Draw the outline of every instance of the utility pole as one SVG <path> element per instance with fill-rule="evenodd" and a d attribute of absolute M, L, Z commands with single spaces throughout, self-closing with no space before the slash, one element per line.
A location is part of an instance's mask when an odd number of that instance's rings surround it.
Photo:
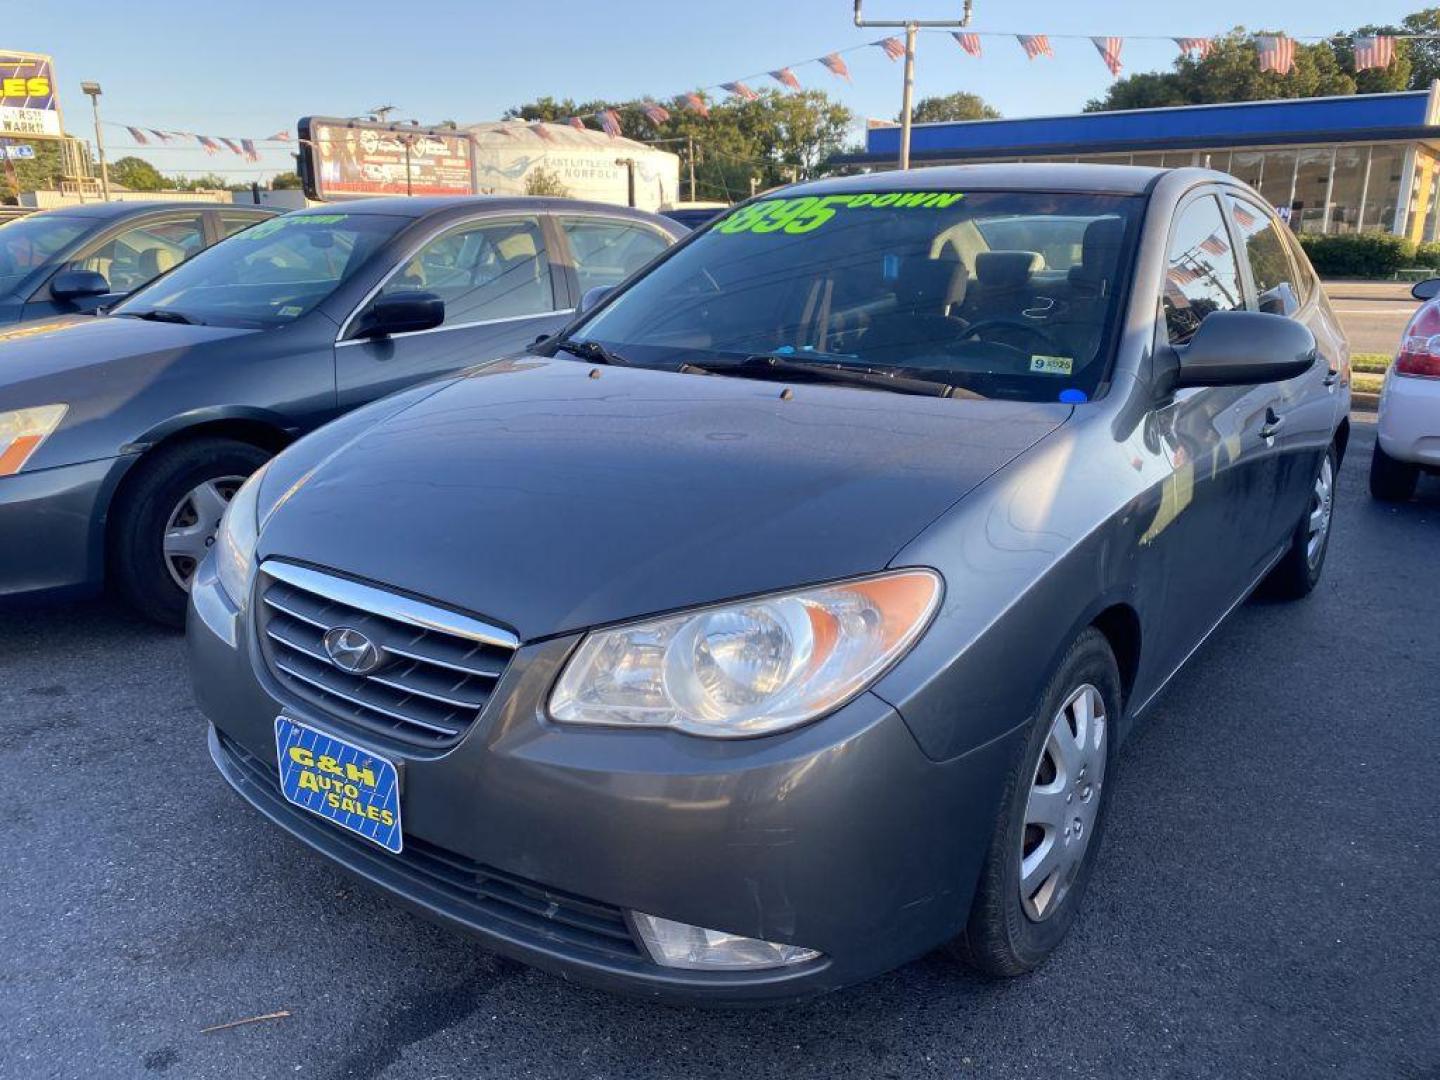
<path fill-rule="evenodd" d="M 972 0 L 964 0 L 961 20 L 920 20 L 912 19 L 890 20 L 865 20 L 862 14 L 862 0 L 854 0 L 854 24 L 858 27 L 902 28 L 905 32 L 904 76 L 901 115 L 901 135 L 898 162 L 900 170 L 908 169 L 910 164 L 910 153 L 915 59 L 918 30 L 923 27 L 961 28 L 969 26 L 972 15 Z"/>
<path fill-rule="evenodd" d="M 688 135 L 687 140 L 687 158 L 690 201 L 693 202 L 697 200 L 696 191 L 695 160 L 695 148 L 693 135 Z"/>
<path fill-rule="evenodd" d="M 110 199 L 110 192 L 108 182 L 108 168 L 105 154 L 99 110 L 98 100 L 102 93 L 101 85 L 93 81 L 81 82 L 81 89 L 83 93 L 91 98 L 94 118 L 97 152 L 101 173 L 102 197 L 107 203 Z"/>

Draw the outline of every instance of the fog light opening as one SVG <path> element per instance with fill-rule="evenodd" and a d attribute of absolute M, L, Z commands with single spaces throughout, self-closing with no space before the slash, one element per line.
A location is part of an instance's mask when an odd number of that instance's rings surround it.
<path fill-rule="evenodd" d="M 631 913 L 636 930 L 652 960 L 660 966 L 692 970 L 758 970 L 792 966 L 821 958 L 818 951 L 788 944 L 775 943 L 673 921 L 635 911 Z"/>

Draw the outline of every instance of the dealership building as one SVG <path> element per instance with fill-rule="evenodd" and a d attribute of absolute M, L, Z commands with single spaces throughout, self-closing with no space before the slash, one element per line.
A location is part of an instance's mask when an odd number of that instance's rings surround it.
<path fill-rule="evenodd" d="M 1043 117 L 916 124 L 912 131 L 911 166 L 989 162 L 1084 162 L 1162 166 L 1200 165 L 1228 172 L 1254 186 L 1298 231 L 1316 233 L 1387 232 L 1426 242 L 1440 238 L 1440 84 L 1423 91 L 1086 113 Z M 900 129 L 894 125 L 870 128 L 865 153 L 840 157 L 841 162 L 893 168 L 899 149 Z"/>

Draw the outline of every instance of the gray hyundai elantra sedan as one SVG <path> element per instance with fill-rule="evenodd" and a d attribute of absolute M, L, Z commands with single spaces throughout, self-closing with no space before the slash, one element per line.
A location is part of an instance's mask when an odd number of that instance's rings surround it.
<path fill-rule="evenodd" d="M 188 636 L 194 681 L 218 770 L 262 815 L 367 880 L 507 954 L 582 982 L 677 1000 L 747 1001 L 797 998 L 863 979 L 944 945 L 987 974 L 1020 974 L 1043 962 L 1076 919 L 1101 837 L 1120 744 L 1196 646 L 1257 586 L 1301 598 L 1324 569 L 1337 467 L 1348 439 L 1349 355 L 1335 318 L 1296 240 L 1254 190 L 1214 171 L 1035 165 L 931 169 L 821 181 L 766 194 L 716 220 L 528 352 L 384 399 L 323 428 L 275 458 L 236 495 L 192 589 Z"/>

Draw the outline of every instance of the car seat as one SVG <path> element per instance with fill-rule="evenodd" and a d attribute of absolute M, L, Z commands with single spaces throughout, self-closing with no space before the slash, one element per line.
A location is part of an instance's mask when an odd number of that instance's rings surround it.
<path fill-rule="evenodd" d="M 964 299 L 968 285 L 968 273 L 964 264 L 950 254 L 933 259 L 925 255 L 913 255 L 901 259 L 893 284 L 894 301 L 891 309 L 874 314 L 859 343 L 860 351 L 866 356 L 885 363 L 902 363 L 910 357 L 956 339 L 964 330 L 965 322 L 952 313 Z"/>

